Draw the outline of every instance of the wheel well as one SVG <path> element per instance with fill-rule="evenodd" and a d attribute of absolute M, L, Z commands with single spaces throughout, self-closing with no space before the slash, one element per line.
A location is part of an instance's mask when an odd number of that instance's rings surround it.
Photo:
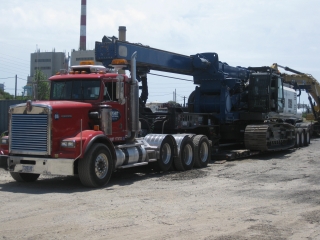
<path fill-rule="evenodd" d="M 114 147 L 112 143 L 108 138 L 104 137 L 99 137 L 91 140 L 89 144 L 87 146 L 84 153 L 85 155 L 88 151 L 93 145 L 97 143 L 101 143 L 107 146 L 110 151 L 112 158 L 113 160 L 114 158 L 114 164 L 116 164 L 116 155 Z M 74 174 L 77 175 L 78 173 L 78 165 L 79 159 L 76 159 L 74 162 Z"/>

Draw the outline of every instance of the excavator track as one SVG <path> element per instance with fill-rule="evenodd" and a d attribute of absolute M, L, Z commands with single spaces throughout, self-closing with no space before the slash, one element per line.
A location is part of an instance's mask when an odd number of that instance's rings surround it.
<path fill-rule="evenodd" d="M 295 130 L 293 126 L 289 124 L 285 123 L 263 123 L 265 124 L 249 125 L 245 129 L 244 139 L 246 148 L 251 150 L 262 151 L 277 151 L 287 149 L 294 147 L 295 141 L 295 133 L 294 135 Z"/>

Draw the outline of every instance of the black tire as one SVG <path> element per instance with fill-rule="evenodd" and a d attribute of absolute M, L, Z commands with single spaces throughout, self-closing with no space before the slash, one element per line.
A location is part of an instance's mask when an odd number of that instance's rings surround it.
<path fill-rule="evenodd" d="M 209 141 L 207 137 L 203 135 L 197 135 L 193 137 L 194 151 L 194 156 L 195 160 L 194 165 L 196 168 L 203 168 L 207 166 L 211 157 L 211 150 Z"/>
<path fill-rule="evenodd" d="M 298 131 L 296 131 L 295 136 L 295 148 L 298 148 L 300 145 L 300 135 Z"/>
<path fill-rule="evenodd" d="M 300 131 L 299 138 L 300 136 L 300 141 L 299 146 L 302 147 L 304 146 L 305 142 L 304 131 L 302 131 L 301 133 Z"/>
<path fill-rule="evenodd" d="M 10 172 L 10 174 L 14 180 L 16 180 L 18 182 L 33 182 L 37 180 L 39 178 L 40 174 L 24 173 Z"/>
<path fill-rule="evenodd" d="M 173 163 L 174 155 L 174 145 L 170 138 L 165 138 L 162 142 L 160 148 L 160 159 L 157 160 L 156 165 L 156 170 L 163 171 L 167 171 L 171 169 Z"/>
<path fill-rule="evenodd" d="M 178 171 L 183 171 L 190 170 L 193 168 L 195 160 L 194 155 L 194 146 L 191 138 L 187 137 L 188 138 L 185 138 L 181 144 L 179 156 L 174 159 L 174 163 L 175 167 Z"/>
<path fill-rule="evenodd" d="M 112 173 L 114 169 L 114 162 L 111 155 L 110 150 L 103 144 L 97 143 L 92 146 L 86 154 L 84 158 L 79 160 L 78 169 L 78 175 L 81 182 L 84 186 L 91 187 L 101 187 L 107 184 L 111 177 Z"/>
<path fill-rule="evenodd" d="M 308 129 L 305 133 L 305 146 L 308 146 L 310 143 L 310 132 Z"/>

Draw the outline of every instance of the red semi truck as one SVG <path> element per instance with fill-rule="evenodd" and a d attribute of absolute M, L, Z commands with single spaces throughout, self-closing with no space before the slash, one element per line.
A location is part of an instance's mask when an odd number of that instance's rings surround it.
<path fill-rule="evenodd" d="M 136 65 L 132 63 L 131 78 L 102 66 L 96 66 L 88 64 L 71 67 L 69 71 L 62 71 L 56 75 L 49 78 L 51 86 L 50 101 L 28 101 L 22 104 L 11 106 L 9 110 L 9 135 L 1 137 L 0 154 L 0 165 L 7 170 L 16 181 L 36 181 L 41 174 L 64 175 L 78 175 L 83 185 L 90 187 L 100 187 L 107 184 L 113 172 L 118 169 L 145 165 L 152 162 L 160 171 L 167 171 L 173 166 L 179 171 L 189 170 L 195 167 L 205 167 L 210 159 L 211 153 L 210 142 L 206 136 L 191 134 L 149 134 L 144 137 L 139 137 L 140 131 L 138 85 L 136 78 Z M 136 53 L 133 53 L 131 62 L 135 63 Z M 118 62 L 118 64 L 125 64 L 125 62 Z"/>

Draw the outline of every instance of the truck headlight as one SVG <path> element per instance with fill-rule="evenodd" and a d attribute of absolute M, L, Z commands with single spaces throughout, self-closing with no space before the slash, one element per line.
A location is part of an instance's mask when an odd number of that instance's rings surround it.
<path fill-rule="evenodd" d="M 61 147 L 70 148 L 75 148 L 75 144 L 76 145 L 74 140 L 70 141 L 62 141 L 61 143 Z"/>
<path fill-rule="evenodd" d="M 9 139 L 7 138 L 2 138 L 1 140 L 1 144 L 6 145 L 8 145 L 9 140 L 8 142 Z"/>

